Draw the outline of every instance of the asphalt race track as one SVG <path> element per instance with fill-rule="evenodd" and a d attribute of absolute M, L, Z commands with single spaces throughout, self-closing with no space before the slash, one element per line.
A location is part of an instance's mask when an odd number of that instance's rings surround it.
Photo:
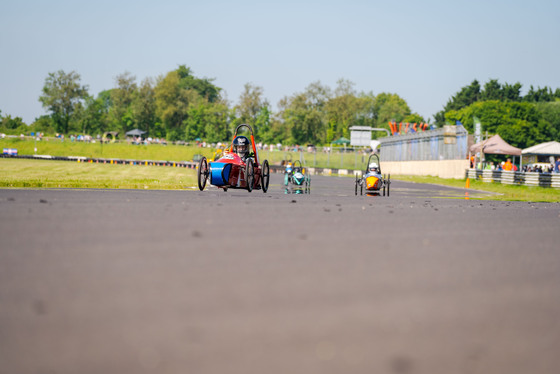
<path fill-rule="evenodd" d="M 478 201 L 476 192 L 449 188 L 393 182 L 390 196 L 354 196 L 353 178 L 313 177 L 311 195 L 284 194 L 280 175 L 272 175 L 270 193 L 209 189 L 202 191 L 94 190 L 42 190 L 0 189 L 0 374 L 187 373 L 267 374 L 322 373 L 491 373 L 524 374 L 559 373 L 560 365 L 560 204 Z"/>

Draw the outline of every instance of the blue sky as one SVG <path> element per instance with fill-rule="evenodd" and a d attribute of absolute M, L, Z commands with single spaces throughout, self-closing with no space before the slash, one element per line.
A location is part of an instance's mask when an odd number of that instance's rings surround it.
<path fill-rule="evenodd" d="M 404 98 L 412 109 L 427 119 L 440 110 L 453 94 L 476 79 L 482 84 L 496 78 L 502 83 L 522 83 L 524 94 L 530 86 L 560 88 L 560 2 L 551 0 L 521 1 L 517 0 L 423 1 L 332 0 L 236 1 L 214 0 L 161 1 L 1 0 L 0 5 L 0 109 L 3 115 L 20 116 L 27 124 L 47 112 L 38 101 L 47 73 L 61 70 L 78 72 L 91 95 L 115 87 L 115 76 L 128 71 L 140 81 L 147 77 L 156 78 L 184 64 L 198 77 L 214 78 L 214 84 L 224 89 L 230 102 L 236 104 L 246 82 L 261 87 L 274 109 L 281 98 L 301 92 L 311 83 L 318 81 L 334 89 L 341 78 L 354 82 L 356 91 L 395 93 Z"/>

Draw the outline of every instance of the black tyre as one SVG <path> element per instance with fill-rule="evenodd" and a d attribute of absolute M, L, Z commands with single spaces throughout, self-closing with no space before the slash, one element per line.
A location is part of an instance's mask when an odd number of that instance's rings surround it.
<path fill-rule="evenodd" d="M 383 191 L 382 196 L 385 196 L 386 194 L 386 190 L 387 182 L 386 177 L 387 176 L 383 175 L 383 180 L 382 189 Z"/>
<path fill-rule="evenodd" d="M 391 195 L 390 194 L 390 185 L 391 183 L 390 178 L 390 174 L 388 174 L 387 185 L 387 196 Z"/>
<path fill-rule="evenodd" d="M 249 158 L 247 161 L 245 172 L 245 177 L 247 185 L 247 188 L 248 192 L 252 192 L 254 185 L 254 167 L 253 160 Z"/>
<path fill-rule="evenodd" d="M 357 196 L 358 191 L 358 187 L 359 181 L 358 176 L 356 173 L 355 186 L 355 195 Z"/>
<path fill-rule="evenodd" d="M 261 186 L 264 193 L 266 193 L 268 189 L 269 185 L 270 173 L 270 169 L 269 164 L 267 160 L 264 160 L 263 165 L 262 163 L 261 178 Z"/>
<path fill-rule="evenodd" d="M 208 179 L 209 175 L 208 163 L 206 157 L 202 157 L 200 161 L 199 162 L 197 172 L 198 186 L 200 191 L 204 190 L 205 187 Z"/>

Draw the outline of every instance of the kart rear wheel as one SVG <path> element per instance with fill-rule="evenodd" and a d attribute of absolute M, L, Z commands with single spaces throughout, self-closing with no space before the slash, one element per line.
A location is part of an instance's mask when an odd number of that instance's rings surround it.
<path fill-rule="evenodd" d="M 359 182 L 358 180 L 358 176 L 356 173 L 355 186 L 355 194 L 357 197 L 358 187 Z"/>
<path fill-rule="evenodd" d="M 390 185 L 391 183 L 390 178 L 390 174 L 388 174 L 387 183 L 387 196 L 391 195 L 390 194 Z"/>
<path fill-rule="evenodd" d="M 386 177 L 387 176 L 383 175 L 382 185 L 382 189 L 383 193 L 382 196 L 386 196 L 386 188 L 387 184 Z"/>
<path fill-rule="evenodd" d="M 208 163 L 206 157 L 202 157 L 199 163 L 197 171 L 198 186 L 200 191 L 203 191 L 206 185 L 209 176 Z"/>
<path fill-rule="evenodd" d="M 269 185 L 270 173 L 270 169 L 269 165 L 268 160 L 264 160 L 263 165 L 262 163 L 261 178 L 261 186 L 264 193 L 266 193 L 268 189 Z"/>
<path fill-rule="evenodd" d="M 248 192 L 252 192 L 254 185 L 254 167 L 253 160 L 249 158 L 247 161 L 245 172 L 245 179 L 247 184 L 247 188 Z"/>

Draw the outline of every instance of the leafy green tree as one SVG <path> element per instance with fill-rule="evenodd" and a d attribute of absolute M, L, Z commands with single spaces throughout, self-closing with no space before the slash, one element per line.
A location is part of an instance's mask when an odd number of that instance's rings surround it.
<path fill-rule="evenodd" d="M 323 144 L 328 136 L 327 127 L 327 108 L 331 93 L 330 88 L 317 81 L 307 86 L 304 92 L 283 98 L 279 103 L 279 107 L 278 120 L 274 122 L 272 131 L 277 139 L 282 133 L 285 137 L 279 141 L 283 142 L 302 144 L 310 143 L 317 144 Z M 282 131 L 280 127 L 285 127 Z"/>
<path fill-rule="evenodd" d="M 560 99 L 552 102 L 542 102 L 536 103 L 535 108 L 546 125 L 549 129 L 551 140 L 560 141 Z"/>
<path fill-rule="evenodd" d="M 310 106 L 320 111 L 324 111 L 325 107 L 332 96 L 332 92 L 329 87 L 320 83 L 320 81 L 315 81 L 308 85 L 304 91 L 304 94 Z"/>
<path fill-rule="evenodd" d="M 528 93 L 524 96 L 523 101 L 536 103 L 537 102 L 549 102 L 554 100 L 555 98 L 551 88 L 547 87 L 540 88 L 540 87 L 536 89 L 531 85 Z"/>
<path fill-rule="evenodd" d="M 134 117 L 132 104 L 134 100 L 137 90 L 136 77 L 127 72 L 119 75 L 115 78 L 117 87 L 111 90 L 111 105 L 109 113 L 109 119 L 112 125 L 112 128 L 117 129 L 123 134 L 135 127 Z"/>
<path fill-rule="evenodd" d="M 43 115 L 36 119 L 33 124 L 29 126 L 29 132 L 42 133 L 46 135 L 55 135 L 56 132 L 53 121 L 51 117 L 47 115 Z"/>
<path fill-rule="evenodd" d="M 324 142 L 324 114 L 310 102 L 308 97 L 304 94 L 300 94 L 291 98 L 287 107 L 283 112 L 283 119 L 286 126 L 289 130 L 289 135 L 288 142 L 302 145 L 308 143 L 319 144 Z"/>
<path fill-rule="evenodd" d="M 482 101 L 495 100 L 502 100 L 503 98 L 503 94 L 502 87 L 498 81 L 493 79 L 489 81 L 484 85 L 484 89 L 481 93 L 480 98 Z"/>
<path fill-rule="evenodd" d="M 199 94 L 203 98 L 207 101 L 211 103 L 219 101 L 221 88 L 216 86 L 211 82 L 215 79 L 201 78 L 196 78 L 192 73 L 191 69 L 184 65 L 180 65 L 176 71 L 179 76 L 180 82 L 180 88 L 184 90 L 193 90 Z"/>
<path fill-rule="evenodd" d="M 166 137 L 170 140 L 177 140 L 185 138 L 184 123 L 186 119 L 190 100 L 197 97 L 196 93 L 190 90 L 181 89 L 180 84 L 180 77 L 176 70 L 168 73 L 165 77 L 159 79 L 155 89 L 156 114 L 161 120 L 166 132 Z"/>
<path fill-rule="evenodd" d="M 503 92 L 503 93 L 502 97 L 504 101 L 511 101 L 518 102 L 522 100 L 521 93 L 521 91 L 522 85 L 518 82 L 512 85 L 505 83 L 502 88 Z"/>
<path fill-rule="evenodd" d="M 264 97 L 263 88 L 259 86 L 255 86 L 248 82 L 244 87 L 244 91 L 240 96 L 238 105 L 235 108 L 237 116 L 235 123 L 236 125 L 243 123 L 250 125 L 253 129 L 256 136 L 260 134 L 261 130 L 265 131 L 269 123 L 269 119 L 265 115 L 270 112 L 269 107 L 270 105 Z"/>
<path fill-rule="evenodd" d="M 355 96 L 349 95 L 334 97 L 328 101 L 326 109 L 328 124 L 329 122 L 331 131 L 329 134 L 334 137 L 331 139 L 327 139 L 327 143 L 343 136 L 348 138 L 350 133 L 349 129 L 355 122 L 359 108 L 359 100 Z"/>
<path fill-rule="evenodd" d="M 79 74 L 73 71 L 69 73 L 65 73 L 62 69 L 55 73 L 49 73 L 42 90 L 43 94 L 38 98 L 42 105 L 50 111 L 57 131 L 66 134 L 69 132 L 69 128 L 73 115 L 81 107 L 83 102 L 88 97 L 88 87 L 80 85 L 81 78 Z"/>
<path fill-rule="evenodd" d="M 102 95 L 98 95 L 98 98 L 88 97 L 85 102 L 85 107 L 81 114 L 79 123 L 83 133 L 93 135 L 98 134 L 100 135 L 109 130 L 108 127 L 108 109 L 107 104 Z"/>
<path fill-rule="evenodd" d="M 475 102 L 479 101 L 481 97 L 481 88 L 479 83 L 476 79 L 468 86 L 464 87 L 455 95 L 448 102 L 446 106 L 445 105 L 445 110 L 458 110 L 468 106 Z"/>
<path fill-rule="evenodd" d="M 455 95 L 448 101 L 443 110 L 439 112 L 434 115 L 435 125 L 439 127 L 443 126 L 445 123 L 445 116 L 446 112 L 453 110 L 459 110 L 463 108 L 467 107 L 476 102 L 480 100 L 481 96 L 481 88 L 479 83 L 477 80 L 473 80 L 473 82 L 468 86 L 464 87 Z"/>
<path fill-rule="evenodd" d="M 498 126 L 495 132 L 499 134 L 507 142 L 519 148 L 526 148 L 546 141 L 546 136 L 540 132 L 538 127 L 526 120 L 514 118 L 511 118 L 508 122 Z"/>
<path fill-rule="evenodd" d="M 330 88 L 319 81 L 311 82 L 302 94 L 293 95 L 287 102 L 289 104 L 286 108 L 288 112 L 281 113 L 281 118 L 291 118 L 286 124 L 287 139 L 291 139 L 291 143 L 306 144 L 304 143 L 318 144 L 322 144 L 328 141 L 329 132 L 333 138 L 336 131 L 328 131 L 328 125 L 327 108 L 332 97 L 332 92 Z M 339 94 L 342 95 L 346 82 L 339 83 Z M 298 117 L 305 120 L 305 123 L 298 124 L 294 119 Z M 338 130 L 339 124 L 332 122 L 333 129 Z M 297 131 L 303 131 L 303 134 L 298 134 Z"/>
<path fill-rule="evenodd" d="M 446 120 L 453 123 L 457 120 L 461 121 L 470 134 L 474 132 L 473 118 L 477 117 L 481 120 L 482 131 L 492 135 L 499 134 L 506 141 L 514 146 L 521 148 L 526 148 L 544 141 L 551 136 L 550 127 L 547 122 L 542 120 L 542 117 L 536 109 L 535 105 L 530 103 L 514 102 L 503 102 L 494 100 L 494 101 L 477 102 L 470 106 L 457 111 L 450 111 L 446 113 Z"/>
<path fill-rule="evenodd" d="M 11 135 L 28 134 L 29 130 L 28 126 L 24 123 L 22 117 L 14 117 L 13 119 L 11 115 L 3 116 L 0 115 L 0 131 Z"/>
<path fill-rule="evenodd" d="M 189 106 L 188 115 L 186 120 L 185 135 L 186 139 L 192 140 L 200 138 L 210 142 L 229 142 L 231 136 L 230 123 L 232 116 L 232 112 L 225 102 L 218 102 L 210 103 L 203 99 L 200 99 L 197 104 Z"/>
<path fill-rule="evenodd" d="M 374 93 L 362 93 L 364 92 L 358 94 L 357 99 L 357 111 L 352 126 L 362 126 L 377 127 L 376 99 Z M 382 134 L 374 132 L 373 136 L 375 137 Z"/>
<path fill-rule="evenodd" d="M 168 73 L 165 77 L 160 77 L 154 89 L 155 99 L 155 114 L 160 120 L 166 132 L 166 137 L 170 140 L 188 139 L 193 136 L 195 131 L 199 133 L 195 136 L 203 139 L 205 126 L 203 121 L 205 109 L 205 103 L 217 103 L 220 99 L 220 93 L 221 89 L 213 85 L 211 79 L 202 79 L 194 77 L 190 69 L 181 64 L 178 69 Z M 193 118 L 189 118 L 192 114 Z"/>
<path fill-rule="evenodd" d="M 272 112 L 269 106 L 267 105 L 262 107 L 260 111 L 257 115 L 255 125 L 259 130 L 259 140 L 262 142 L 269 142 L 273 140 L 271 124 L 272 118 Z"/>
<path fill-rule="evenodd" d="M 396 94 L 385 93 L 377 94 L 375 105 L 375 110 L 377 114 L 377 127 L 381 127 L 389 129 L 388 123 L 392 121 L 397 122 L 403 122 L 405 118 L 411 114 L 411 110 L 405 100 L 401 98 Z"/>
<path fill-rule="evenodd" d="M 156 123 L 156 107 L 155 92 L 152 81 L 151 79 L 145 79 L 137 89 L 134 95 L 132 103 L 132 111 L 134 122 L 137 126 L 139 128 L 146 132 L 146 136 L 155 135 L 150 132 L 152 126 Z"/>
<path fill-rule="evenodd" d="M 225 101 L 220 101 L 212 103 L 208 103 L 207 106 L 205 121 L 205 132 L 207 140 L 211 142 L 230 142 L 232 134 L 230 128 L 230 124 L 234 117 L 234 111 L 230 109 Z"/>
<path fill-rule="evenodd" d="M 362 103 L 358 97 L 356 92 L 353 87 L 355 83 L 342 79 L 337 82 L 337 88 L 335 89 L 334 96 L 327 101 L 325 109 L 330 131 L 328 133 L 327 142 L 333 141 L 340 137 L 350 138 L 350 132 L 349 127 L 356 124 L 360 112 L 362 108 Z"/>
<path fill-rule="evenodd" d="M 204 123 L 206 116 L 206 107 L 203 101 L 199 101 L 199 103 L 195 105 L 191 104 L 189 107 L 185 121 L 184 138 L 191 140 L 198 139 L 196 138 L 204 139 L 206 138 L 205 127 Z"/>
<path fill-rule="evenodd" d="M 289 138 L 289 134 L 286 132 L 287 128 L 282 118 L 278 114 L 273 114 L 270 118 L 270 124 L 262 139 L 263 143 L 268 144 L 282 143 Z"/>

